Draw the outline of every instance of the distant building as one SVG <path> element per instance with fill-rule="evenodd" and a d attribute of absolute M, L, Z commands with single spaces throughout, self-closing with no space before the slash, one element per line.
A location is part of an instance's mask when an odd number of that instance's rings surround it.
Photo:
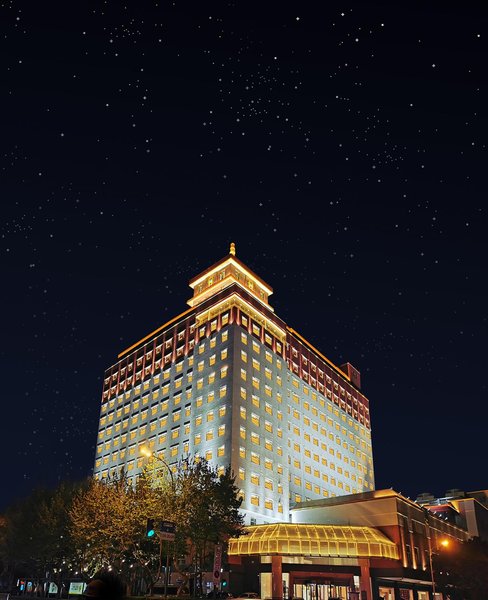
<path fill-rule="evenodd" d="M 471 538 L 476 537 L 488 542 L 488 490 L 480 490 L 471 492 L 467 492 L 457 489 L 453 489 L 447 491 L 443 497 L 435 498 L 431 493 L 422 493 L 417 497 L 416 502 L 442 518 L 459 524 L 466 527 Z"/>
<path fill-rule="evenodd" d="M 428 600 L 432 599 L 433 583 L 429 561 L 446 540 L 457 542 L 466 540 L 469 536 L 464 529 L 437 516 L 393 490 L 378 490 L 370 492 L 301 503 L 290 509 L 291 522 L 248 527 L 248 535 L 231 540 L 229 546 L 229 560 L 232 572 L 232 587 L 238 591 L 244 586 L 260 593 L 260 598 L 300 598 L 312 600 L 333 598 L 371 600 Z M 436 600 L 444 600 L 443 594 L 436 590 Z"/>
<path fill-rule="evenodd" d="M 179 459 L 188 455 L 204 457 L 221 471 L 229 464 L 237 477 L 246 523 L 255 524 L 288 520 L 290 505 L 299 502 L 374 490 L 369 402 L 360 389 L 360 374 L 351 364 L 336 366 L 317 349 L 277 316 L 269 303 L 273 289 L 236 257 L 233 243 L 229 254 L 190 280 L 193 295 L 188 302 L 189 308 L 120 353 L 117 362 L 105 371 L 94 473 L 96 478 L 105 478 L 124 467 L 130 477 L 136 477 L 148 460 L 140 454 L 143 446 L 174 468 Z M 305 296 L 303 310 L 308 310 Z"/>

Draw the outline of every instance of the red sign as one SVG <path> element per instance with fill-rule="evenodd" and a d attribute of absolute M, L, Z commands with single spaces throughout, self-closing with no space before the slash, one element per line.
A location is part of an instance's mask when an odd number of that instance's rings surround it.
<path fill-rule="evenodd" d="M 221 567 L 222 557 L 222 547 L 219 543 L 215 546 L 214 555 L 214 566 L 213 568 L 214 580 L 219 580 L 220 578 Z"/>

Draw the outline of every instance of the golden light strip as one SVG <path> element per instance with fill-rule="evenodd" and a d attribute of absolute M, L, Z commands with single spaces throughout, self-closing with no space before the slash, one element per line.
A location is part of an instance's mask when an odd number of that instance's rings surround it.
<path fill-rule="evenodd" d="M 147 335 L 123 351 L 119 355 L 118 353 L 118 358 L 120 358 L 144 342 L 165 328 L 192 312 L 195 309 L 190 308 L 175 317 Z"/>
<path fill-rule="evenodd" d="M 282 342 L 286 341 L 286 332 L 275 324 L 249 304 L 238 295 L 234 293 L 229 297 L 214 305 L 206 311 L 196 315 L 197 326 L 212 319 L 228 307 L 231 308 L 235 306 L 246 312 L 246 314 L 258 322 L 267 330 Z"/>
<path fill-rule="evenodd" d="M 350 377 L 324 355 L 310 343 L 293 329 L 287 326 L 287 330 L 296 337 L 310 349 L 323 359 L 323 360 L 337 371 L 346 379 L 350 382 L 351 381 Z"/>
<path fill-rule="evenodd" d="M 265 290 L 269 295 L 273 294 L 273 290 L 266 284 L 255 276 L 254 274 L 231 257 L 223 263 L 218 265 L 214 268 L 207 272 L 197 279 L 190 283 L 190 287 L 195 288 L 198 284 L 207 279 L 216 273 L 222 270 L 227 266 L 232 264 L 236 269 L 246 274 L 250 280 L 251 280 L 259 287 Z"/>

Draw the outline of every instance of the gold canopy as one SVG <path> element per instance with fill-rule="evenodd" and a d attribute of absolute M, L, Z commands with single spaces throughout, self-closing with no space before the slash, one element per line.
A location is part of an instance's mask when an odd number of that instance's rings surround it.
<path fill-rule="evenodd" d="M 398 559 L 399 555 L 396 544 L 375 528 L 369 527 L 308 524 L 298 524 L 279 523 L 246 527 L 247 535 L 229 539 L 228 555 L 293 555 L 327 557 L 376 557 Z"/>

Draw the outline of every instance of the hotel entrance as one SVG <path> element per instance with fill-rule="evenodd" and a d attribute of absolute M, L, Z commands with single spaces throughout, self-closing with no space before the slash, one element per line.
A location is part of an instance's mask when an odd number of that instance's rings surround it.
<path fill-rule="evenodd" d="M 349 600 L 356 597 L 350 594 L 350 587 L 348 582 L 343 580 L 335 580 L 317 579 L 315 580 L 304 580 L 306 581 L 295 580 L 293 587 L 291 598 L 295 599 L 312 600 Z"/>

